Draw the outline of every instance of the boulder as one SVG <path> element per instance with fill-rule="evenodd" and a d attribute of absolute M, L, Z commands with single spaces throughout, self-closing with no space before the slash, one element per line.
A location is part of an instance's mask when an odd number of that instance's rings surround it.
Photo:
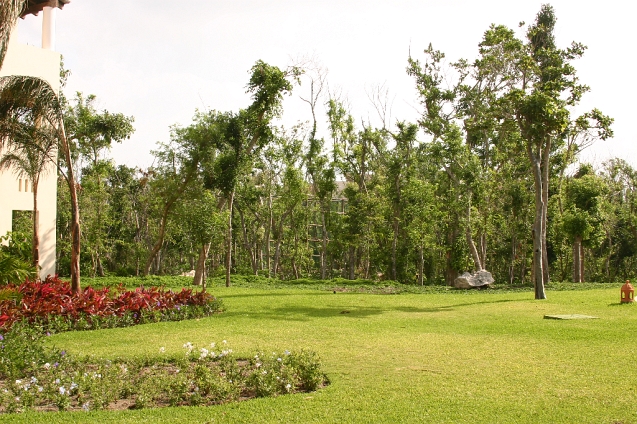
<path fill-rule="evenodd" d="M 489 286 L 489 285 L 495 283 L 491 273 L 485 270 L 481 270 L 474 273 L 473 274 L 466 272 L 461 275 L 454 280 L 453 286 L 457 288 L 463 289 L 467 289 L 483 287 Z"/>

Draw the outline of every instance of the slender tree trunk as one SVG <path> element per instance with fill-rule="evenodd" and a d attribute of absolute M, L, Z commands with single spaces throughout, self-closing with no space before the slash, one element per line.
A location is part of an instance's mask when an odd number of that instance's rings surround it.
<path fill-rule="evenodd" d="M 274 275 L 276 278 L 278 273 L 280 264 L 281 254 L 281 246 L 283 238 L 283 228 L 285 220 L 290 214 L 292 210 L 287 210 L 289 211 L 284 212 L 280 219 L 277 231 L 277 237 L 275 249 L 274 266 Z"/>
<path fill-rule="evenodd" d="M 419 257 L 418 284 L 422 286 L 424 283 L 424 249 L 423 244 L 419 245 Z"/>
<path fill-rule="evenodd" d="M 355 278 L 355 273 L 356 259 L 355 248 L 352 244 L 349 248 L 349 258 L 348 256 L 349 262 L 348 270 L 349 272 L 348 279 L 350 280 L 354 280 Z"/>
<path fill-rule="evenodd" d="M 322 242 L 320 259 L 321 263 L 320 264 L 321 269 L 320 270 L 322 280 L 326 279 L 326 262 L 328 238 L 327 230 L 326 225 L 326 216 L 325 218 L 326 213 L 321 204 L 322 235 Z"/>
<path fill-rule="evenodd" d="M 104 277 L 105 275 L 104 271 L 103 266 L 100 255 L 98 250 L 96 248 L 96 271 L 98 276 L 100 277 Z"/>
<path fill-rule="evenodd" d="M 39 186 L 38 178 L 33 178 L 32 184 L 33 198 L 33 212 L 32 221 L 33 228 L 32 241 L 32 263 L 35 269 L 39 272 L 39 215 L 37 198 L 38 194 L 38 184 Z"/>
<path fill-rule="evenodd" d="M 392 224 L 393 230 L 393 237 L 391 251 L 391 279 L 395 281 L 397 278 L 397 260 L 396 256 L 397 252 L 397 244 L 398 238 L 399 224 L 398 220 L 396 216 L 394 216 L 393 225 Z"/>
<path fill-rule="evenodd" d="M 584 268 L 585 262 L 585 252 L 583 243 L 580 240 L 580 274 L 582 282 L 586 281 L 585 280 L 585 266 Z"/>
<path fill-rule="evenodd" d="M 271 273 L 272 269 L 271 266 L 270 243 L 272 223 L 273 219 L 272 202 L 272 198 L 271 193 L 268 198 L 268 222 L 265 233 L 265 254 L 266 258 L 265 260 L 268 272 L 268 278 L 271 278 Z"/>
<path fill-rule="evenodd" d="M 513 284 L 514 280 L 515 270 L 515 262 L 517 254 L 517 244 L 516 235 L 514 232 L 512 236 L 511 249 L 511 258 L 509 268 L 509 284 Z"/>
<path fill-rule="evenodd" d="M 458 276 L 458 271 L 453 267 L 452 262 L 452 252 L 451 248 L 455 243 L 458 236 L 457 221 L 457 216 L 452 223 L 452 227 L 448 229 L 447 238 L 447 245 L 449 248 L 446 253 L 445 274 L 445 281 L 448 286 L 453 286 L 455 280 Z"/>
<path fill-rule="evenodd" d="M 582 261 L 583 259 L 581 255 L 582 251 L 582 239 L 580 236 L 576 236 L 574 240 L 573 247 L 573 282 L 578 283 L 582 283 Z"/>
<path fill-rule="evenodd" d="M 550 162 L 551 138 L 547 137 L 546 144 L 542 153 L 542 196 L 543 208 L 542 231 L 542 254 L 543 284 L 546 284 L 550 281 L 549 268 L 547 246 L 547 224 L 548 208 L 549 186 Z"/>
<path fill-rule="evenodd" d="M 248 237 L 244 214 L 242 209 L 237 208 L 241 221 L 241 225 L 243 237 L 243 244 L 249 256 L 251 262 L 251 266 L 254 274 L 257 275 L 258 273 L 258 268 L 255 254 L 249 241 L 249 237 Z"/>
<path fill-rule="evenodd" d="M 480 236 L 480 248 L 481 246 L 480 253 L 481 264 L 484 270 L 485 268 L 486 270 L 487 249 L 487 240 L 486 233 L 483 232 Z"/>
<path fill-rule="evenodd" d="M 471 203 L 467 207 L 467 224 L 465 232 L 466 240 L 470 250 L 474 263 L 474 267 L 476 271 L 482 271 L 483 268 L 478 251 L 473 240 L 471 226 Z M 469 195 L 471 196 L 471 192 Z"/>
<path fill-rule="evenodd" d="M 201 248 L 197 263 L 194 277 L 193 281 L 193 285 L 201 285 L 204 292 L 206 288 L 205 270 L 205 266 L 207 258 L 211 245 L 210 243 L 204 243 Z"/>
<path fill-rule="evenodd" d="M 234 193 L 234 189 L 230 194 L 228 206 L 229 210 L 228 227 L 228 235 L 227 246 L 226 253 L 227 251 L 226 260 L 226 287 L 230 287 L 230 275 L 232 256 L 232 223 L 233 207 L 235 191 Z"/>
<path fill-rule="evenodd" d="M 542 230 L 544 221 L 544 211 L 541 170 L 539 161 L 535 159 L 535 155 L 530 153 L 531 159 L 533 163 L 534 178 L 535 184 L 535 207 L 536 207 L 534 224 L 532 228 L 533 248 L 533 264 L 532 275 L 534 283 L 535 293 L 535 299 L 545 299 L 546 297 L 544 290 L 544 280 L 543 263 L 544 255 Z"/>
<path fill-rule="evenodd" d="M 74 174 L 70 149 L 62 120 L 60 120 L 59 126 L 62 148 L 68 168 L 66 178 L 70 190 L 71 212 L 71 267 L 70 271 L 71 281 L 71 289 L 73 293 L 78 293 L 81 291 L 80 272 L 80 258 L 81 238 L 80 215 L 79 204 L 77 194 L 77 186 Z"/>
<path fill-rule="evenodd" d="M 467 226 L 466 231 L 466 238 L 473 260 L 476 271 L 482 271 L 483 269 L 479 254 L 472 237 L 471 230 L 470 226 Z"/>

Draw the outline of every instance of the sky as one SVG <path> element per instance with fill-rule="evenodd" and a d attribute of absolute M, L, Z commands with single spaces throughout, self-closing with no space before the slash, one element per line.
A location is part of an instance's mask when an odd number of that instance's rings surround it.
<path fill-rule="evenodd" d="M 71 72 L 65 92 L 70 98 L 76 91 L 97 95 L 97 108 L 134 117 L 136 131 L 130 139 L 114 146 L 111 153 L 116 163 L 145 168 L 153 164 L 151 152 L 158 142 L 169 142 L 171 125 L 187 126 L 197 110 L 236 111 L 249 105 L 250 99 L 245 90 L 250 68 L 258 59 L 281 68 L 309 60 L 327 70 L 328 90 L 346 100 L 356 120 L 380 124 L 369 95 L 380 87 L 387 90 L 392 120 L 416 121 L 420 108 L 413 79 L 406 74 L 407 57 L 424 58 L 422 52 L 429 44 L 445 53 L 450 63 L 461 58 L 475 59 L 483 33 L 493 24 L 502 24 L 517 30 L 520 22 L 532 23 L 543 2 L 539 1 L 327 0 L 135 0 L 110 0 L 106 2 L 91 0 L 74 0 L 58 12 L 56 50 L 63 54 L 65 65 Z M 634 20 L 637 7 L 632 2 L 615 0 L 597 1 L 556 0 L 550 3 L 556 10 L 556 39 L 559 47 L 567 47 L 573 40 L 588 46 L 585 56 L 574 63 L 580 79 L 591 88 L 573 114 L 578 115 L 595 107 L 615 119 L 613 139 L 598 142 L 583 152 L 581 159 L 598 165 L 611 157 L 621 157 L 637 168 L 637 127 L 634 123 L 636 88 L 634 81 L 637 58 L 634 51 L 637 29 Z M 310 108 L 299 98 L 308 96 L 309 85 L 307 79 L 285 100 L 282 124 L 288 126 L 311 119 Z M 41 42 L 41 17 L 28 16 L 19 23 L 19 38 L 24 43 L 39 46 Z M 319 132 L 326 134 L 325 116 L 319 116 Z"/>

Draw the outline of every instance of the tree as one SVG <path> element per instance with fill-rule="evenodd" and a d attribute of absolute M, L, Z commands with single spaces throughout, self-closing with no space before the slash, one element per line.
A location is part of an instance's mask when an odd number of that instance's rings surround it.
<path fill-rule="evenodd" d="M 549 5 L 543 5 L 534 22 L 527 31 L 527 42 L 516 65 L 517 71 L 515 77 L 518 81 L 518 86 L 509 92 L 507 96 L 514 114 L 513 118 L 518 125 L 525 147 L 534 180 L 535 194 L 535 221 L 533 225 L 533 273 L 536 299 L 545 299 L 544 285 L 549 279 L 547 249 L 546 242 L 550 171 L 553 153 L 563 146 L 571 125 L 569 108 L 577 104 L 589 87 L 580 84 L 572 61 L 582 56 L 585 48 L 582 44 L 574 43 L 566 49 L 557 48 L 554 37 L 556 18 L 553 8 Z M 595 115 L 601 117 L 603 130 L 597 135 L 603 139 L 612 134 L 605 130 L 612 121 L 600 114 Z"/>
<path fill-rule="evenodd" d="M 17 136 L 25 132 L 21 126 L 21 120 L 26 116 L 32 115 L 27 121 L 36 122 L 40 125 L 49 125 L 55 130 L 59 145 L 65 157 L 68 168 L 66 173 L 61 172 L 68 184 L 71 194 L 72 220 L 71 284 L 73 292 L 80 292 L 80 269 L 79 265 L 80 245 L 80 232 L 79 211 L 75 179 L 73 171 L 70 150 L 65 134 L 62 109 L 58 96 L 47 82 L 38 78 L 17 76 L 3 77 L 0 81 L 0 144 L 8 143 Z M 24 10 L 26 0 L 10 0 L 0 3 L 0 68 L 3 63 L 11 32 L 20 13 Z"/>
<path fill-rule="evenodd" d="M 56 160 L 56 165 L 60 173 L 67 182 L 71 196 L 72 223 L 71 227 L 72 239 L 71 262 L 71 287 L 74 292 L 80 292 L 80 268 L 79 264 L 80 248 L 80 219 L 75 176 L 72 163 L 70 146 L 66 137 L 63 118 L 63 111 L 58 96 L 47 82 L 38 78 L 19 76 L 11 76 L 0 79 L 0 139 L 5 143 L 11 143 L 11 140 L 27 140 L 25 133 L 25 124 L 31 122 L 43 127 L 49 127 L 54 133 L 58 143 L 58 148 L 62 151 L 66 165 L 65 171 Z M 38 145 L 34 143 L 29 148 L 38 149 Z"/>
<path fill-rule="evenodd" d="M 32 226 L 33 230 L 32 255 L 32 264 L 37 271 L 39 267 L 39 244 L 38 192 L 40 177 L 51 170 L 56 161 L 57 151 L 57 141 L 54 131 L 49 127 L 40 125 L 36 122 L 23 122 L 19 132 L 15 132 L 8 150 L 0 159 L 0 169 L 13 169 L 13 172 L 21 176 L 26 176 L 31 180 L 33 197 Z"/>
<path fill-rule="evenodd" d="M 119 142 L 129 138 L 134 130 L 132 125 L 133 119 L 122 114 L 105 111 L 97 112 L 94 103 L 96 98 L 93 94 L 85 98 L 82 94 L 78 92 L 73 105 L 67 107 L 65 113 L 65 127 L 67 131 L 67 137 L 71 142 L 72 153 L 76 155 L 76 163 L 87 163 L 82 170 L 82 189 L 80 200 L 84 210 L 83 219 L 85 246 L 90 249 L 93 266 L 93 272 L 100 276 L 104 276 L 102 258 L 105 254 L 108 211 L 110 204 L 104 181 L 113 170 L 111 161 L 103 157 L 104 153 L 109 150 L 113 142 Z"/>

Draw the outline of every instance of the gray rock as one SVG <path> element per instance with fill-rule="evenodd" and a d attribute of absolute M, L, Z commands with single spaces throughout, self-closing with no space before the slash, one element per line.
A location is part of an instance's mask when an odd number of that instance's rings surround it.
<path fill-rule="evenodd" d="M 454 280 L 453 286 L 457 288 L 464 289 L 468 289 L 487 286 L 494 283 L 494 280 L 491 273 L 485 270 L 481 270 L 472 274 L 467 272 L 464 273 Z"/>

